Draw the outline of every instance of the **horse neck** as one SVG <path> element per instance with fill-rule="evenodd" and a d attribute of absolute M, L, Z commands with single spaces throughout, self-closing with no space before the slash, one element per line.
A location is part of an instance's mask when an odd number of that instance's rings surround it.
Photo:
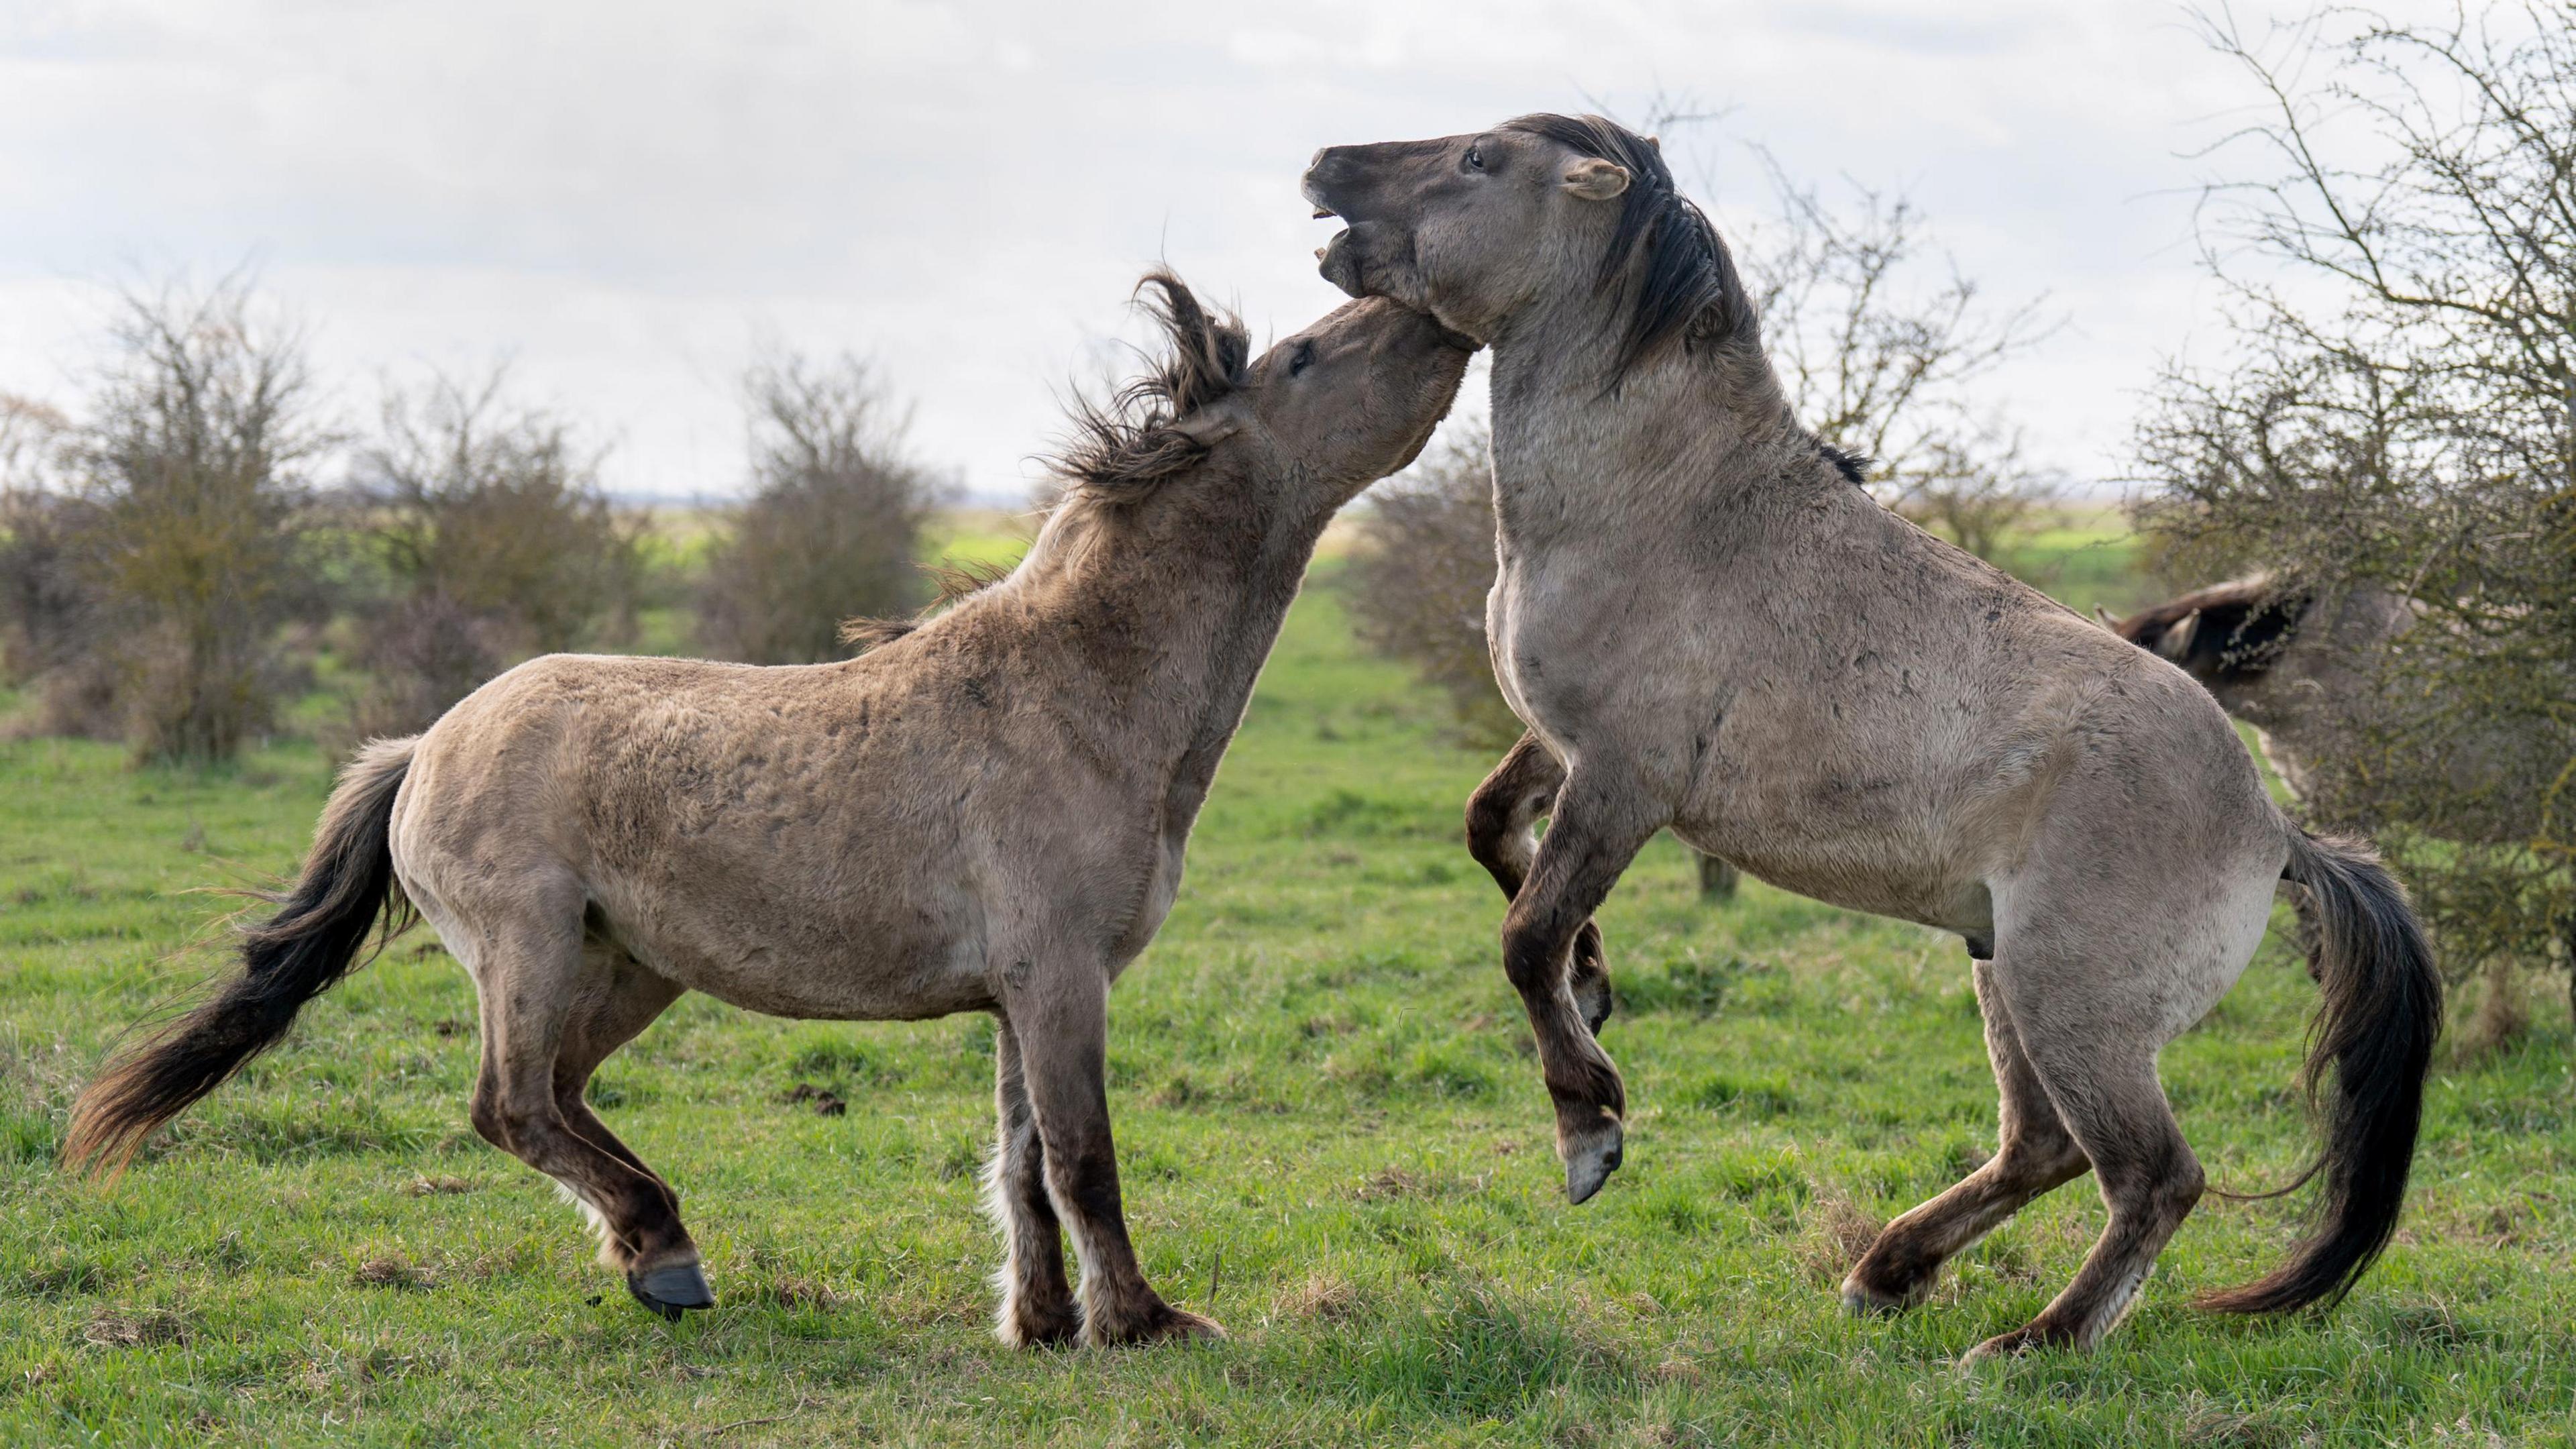
<path fill-rule="evenodd" d="M 1716 502 L 1719 516 L 1750 517 L 1782 481 L 1810 484 L 1832 466 L 1812 448 L 1790 445 L 1801 436 L 1768 361 L 1758 350 L 1692 355 L 1673 345 L 1633 369 L 1613 393 L 1605 389 L 1619 338 L 1618 329 L 1598 305 L 1539 315 L 1493 339 L 1492 399 L 1497 519 L 1506 545 L 1674 527 L 1683 517 L 1705 520 Z"/>
<path fill-rule="evenodd" d="M 1263 518 L 1203 510 L 1165 523 L 1154 537 L 1093 538 L 1040 562 L 1036 583 L 1044 612 L 1073 624 L 1083 645 L 1067 663 L 1084 676 L 1080 687 L 1108 695 L 1125 731 L 1122 755 L 1186 792 L 1193 810 L 1242 716 L 1256 678 L 1283 623 L 1332 510 L 1321 509 Z M 1278 492 L 1253 479 L 1228 492 L 1239 499 L 1278 499 Z"/>

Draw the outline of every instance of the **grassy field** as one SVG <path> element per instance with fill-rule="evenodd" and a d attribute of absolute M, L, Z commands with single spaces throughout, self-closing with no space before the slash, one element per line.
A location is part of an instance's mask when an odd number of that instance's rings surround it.
<path fill-rule="evenodd" d="M 1635 1104 L 1627 1166 L 1593 1204 L 1565 1207 L 1526 1027 L 1494 960 L 1501 903 L 1458 845 L 1459 806 L 1488 760 L 1448 745 L 1432 700 L 1353 647 L 1326 569 L 1297 608 L 1200 825 L 1181 902 L 1115 997 L 1110 1070 L 1132 1224 L 1149 1274 L 1166 1294 L 1229 1325 L 1227 1344 L 1115 1353 L 1009 1353 L 986 1332 L 996 1241 L 975 1212 L 975 1173 L 989 1135 L 990 1025 L 978 1017 L 898 1027 L 781 1023 L 690 997 L 604 1070 L 594 1092 L 611 1123 L 679 1188 L 723 1306 L 673 1327 L 633 1307 L 549 1185 L 467 1129 L 475 1007 L 458 967 L 421 933 L 308 1010 L 293 1041 L 182 1121 L 112 1192 L 62 1179 L 50 1165 L 69 1098 L 122 1026 L 215 966 L 208 886 L 259 882 L 298 858 L 330 771 L 312 746 L 280 744 L 212 777 L 128 769 L 116 748 L 49 741 L 0 744 L 0 1444 L 760 1444 L 854 1443 L 1799 1445 L 2563 1443 L 2576 1425 L 2569 1035 L 2554 1019 L 2509 1054 L 2443 1062 L 2402 1239 L 2339 1313 L 2279 1325 L 2210 1320 L 2185 1299 L 2269 1268 L 2298 1229 L 2295 1204 L 2206 1202 L 2169 1249 L 2135 1316 L 2098 1354 L 2043 1354 L 1964 1377 L 1951 1361 L 2032 1313 L 2070 1276 L 2101 1218 L 2089 1183 L 2061 1190 L 1964 1258 L 1929 1304 L 1896 1322 L 1841 1317 L 1831 1287 L 1872 1225 L 1948 1184 L 1992 1147 L 1994 1097 L 1959 943 L 1749 886 L 1735 905 L 1705 908 L 1669 839 L 1642 857 L 1604 916 L 1623 1006 L 1606 1033 Z M 2176 1105 L 2219 1186 L 2261 1188 L 2293 1173 L 2309 1143 L 2293 1081 L 2313 989 L 2276 934 L 2234 994 L 2165 1059 Z M 2121 603 L 2092 539 L 2060 540 L 2067 595 Z"/>

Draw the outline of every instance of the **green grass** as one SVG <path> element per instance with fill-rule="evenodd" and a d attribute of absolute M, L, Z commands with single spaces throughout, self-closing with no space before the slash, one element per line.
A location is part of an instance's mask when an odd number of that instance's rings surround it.
<path fill-rule="evenodd" d="M 2206 1203 L 2175 1240 L 2131 1321 L 2097 1354 L 2042 1354 L 1966 1378 L 1951 1361 L 2034 1312 L 2072 1273 L 2101 1218 L 2088 1183 L 2057 1192 L 1963 1259 L 1928 1305 L 1891 1323 L 1844 1319 L 1831 1293 L 1851 1234 L 1943 1187 L 1992 1146 L 1994 1097 L 1958 943 L 1748 886 L 1731 908 L 1703 909 L 1678 846 L 1657 841 L 1604 916 L 1625 1007 L 1606 1032 L 1635 1104 L 1627 1166 L 1593 1204 L 1565 1207 L 1526 1027 L 1494 960 L 1500 901 L 1458 845 L 1459 806 L 1489 760 L 1445 745 L 1435 703 L 1355 648 L 1330 589 L 1308 590 L 1201 821 L 1181 902 L 1115 997 L 1110 1071 L 1132 1227 L 1152 1280 L 1233 1330 L 1225 1345 L 1106 1353 L 1010 1353 L 986 1333 L 995 1240 L 976 1214 L 974 1174 L 989 1133 L 989 1025 L 981 1019 L 860 1027 L 770 1021 L 691 997 L 605 1068 L 594 1092 L 610 1121 L 678 1186 L 724 1306 L 670 1327 L 634 1308 L 545 1181 L 475 1139 L 463 1117 L 476 1048 L 469 983 L 421 933 L 308 1010 L 293 1041 L 188 1116 L 112 1191 L 64 1180 L 50 1165 L 69 1097 L 122 1027 L 213 967 L 208 888 L 290 870 L 325 792 L 330 764 L 307 745 L 269 747 L 217 776 L 129 770 L 117 748 L 48 741 L 0 744 L 0 1444 L 1317 1444 L 2324 1444 L 2565 1442 L 2576 1397 L 2567 1031 L 2554 1022 L 2510 1054 L 2443 1066 L 2402 1240 L 2339 1313 L 2275 1325 L 2210 1319 L 2185 1300 L 2269 1268 L 2297 1231 L 2295 1205 Z M 2178 1110 L 2220 1186 L 2251 1189 L 2286 1179 L 2308 1147 L 2292 1079 L 2314 989 L 2276 944 L 2166 1064 Z M 847 1099 L 846 1116 L 782 1100 L 805 1083 Z"/>
<path fill-rule="evenodd" d="M 2089 618 L 2097 604 L 2119 617 L 2160 599 L 2160 592 L 2135 569 L 2137 541 L 2120 509 L 2109 506 L 2081 505 L 2049 510 L 2046 517 L 1999 552 L 1998 564 L 2045 590 Z"/>

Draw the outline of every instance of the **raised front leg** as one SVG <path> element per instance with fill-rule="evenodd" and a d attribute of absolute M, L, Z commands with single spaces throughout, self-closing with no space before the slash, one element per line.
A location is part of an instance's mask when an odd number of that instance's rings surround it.
<path fill-rule="evenodd" d="M 1008 1346 L 1023 1347 L 1071 1342 L 1083 1324 L 1063 1264 L 1059 1221 L 1045 1183 L 1043 1150 L 1036 1117 L 1027 1092 L 1020 1042 L 1007 1016 L 998 1016 L 996 1040 L 997 1149 L 985 1176 L 987 1210 L 1005 1237 L 1005 1264 L 995 1278 L 1002 1295 L 996 1316 L 996 1335 Z"/>
<path fill-rule="evenodd" d="M 1096 965 L 1088 963 L 1033 974 L 1024 985 L 1006 988 L 1003 1009 L 1019 1042 L 1026 1096 L 1034 1115 L 1045 1190 L 1057 1217 L 1070 1232 L 1081 1271 L 1078 1293 L 1082 1342 L 1094 1346 L 1140 1343 L 1178 1337 L 1222 1337 L 1222 1330 L 1208 1319 L 1171 1307 L 1144 1281 L 1127 1234 L 1105 1090 L 1106 976 Z"/>
<path fill-rule="evenodd" d="M 1534 860 L 1537 843 L 1535 821 L 1549 813 L 1566 776 L 1562 765 L 1534 734 L 1526 732 L 1472 796 L 1467 809 L 1467 836 L 1472 856 L 1492 875 L 1508 901 L 1516 898 Z M 1596 1037 L 1615 1007 L 1598 923 L 1586 919 L 1576 936 L 1568 982 L 1587 1029 Z"/>
<path fill-rule="evenodd" d="M 1621 772 L 1585 761 L 1572 770 L 1556 794 L 1551 825 L 1506 918 L 1502 941 L 1506 973 L 1525 1003 L 1556 1114 L 1559 1155 L 1565 1166 L 1569 1201 L 1586 1202 L 1621 1163 L 1625 1088 L 1615 1067 L 1586 1026 L 1571 989 L 1569 962 L 1574 943 L 1638 850 L 1665 823 L 1662 809 Z"/>

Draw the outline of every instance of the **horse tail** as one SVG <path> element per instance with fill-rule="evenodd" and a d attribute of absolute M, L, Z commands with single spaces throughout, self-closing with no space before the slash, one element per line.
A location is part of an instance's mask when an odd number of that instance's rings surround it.
<path fill-rule="evenodd" d="M 291 892 L 260 897 L 281 906 L 275 915 L 242 931 L 242 969 L 205 1001 L 137 1047 L 127 1050 L 81 1094 L 74 1107 L 61 1157 L 72 1170 L 114 1175 L 150 1134 L 222 1084 L 250 1059 L 282 1042 L 300 1009 L 356 967 L 371 930 L 382 924 L 377 947 L 418 918 L 395 877 L 389 834 L 392 812 L 418 743 L 416 737 L 369 742 L 342 773 L 318 824 L 313 845 Z"/>
<path fill-rule="evenodd" d="M 2280 1268 L 2254 1282 L 2204 1298 L 2201 1306 L 2225 1312 L 2275 1314 L 2339 1300 L 2386 1246 L 2398 1222 L 2420 1120 L 2424 1087 L 2443 1012 L 2442 985 L 2421 926 L 2399 885 L 2364 841 L 2313 836 L 2292 827 L 2285 878 L 2306 887 L 2314 901 L 2315 971 L 2323 991 L 2305 1071 L 2312 1100 L 2327 1064 L 2334 1068 L 2334 1091 L 2325 1113 L 2323 1151 L 2308 1175 L 2322 1177 L 2316 1228 Z"/>

